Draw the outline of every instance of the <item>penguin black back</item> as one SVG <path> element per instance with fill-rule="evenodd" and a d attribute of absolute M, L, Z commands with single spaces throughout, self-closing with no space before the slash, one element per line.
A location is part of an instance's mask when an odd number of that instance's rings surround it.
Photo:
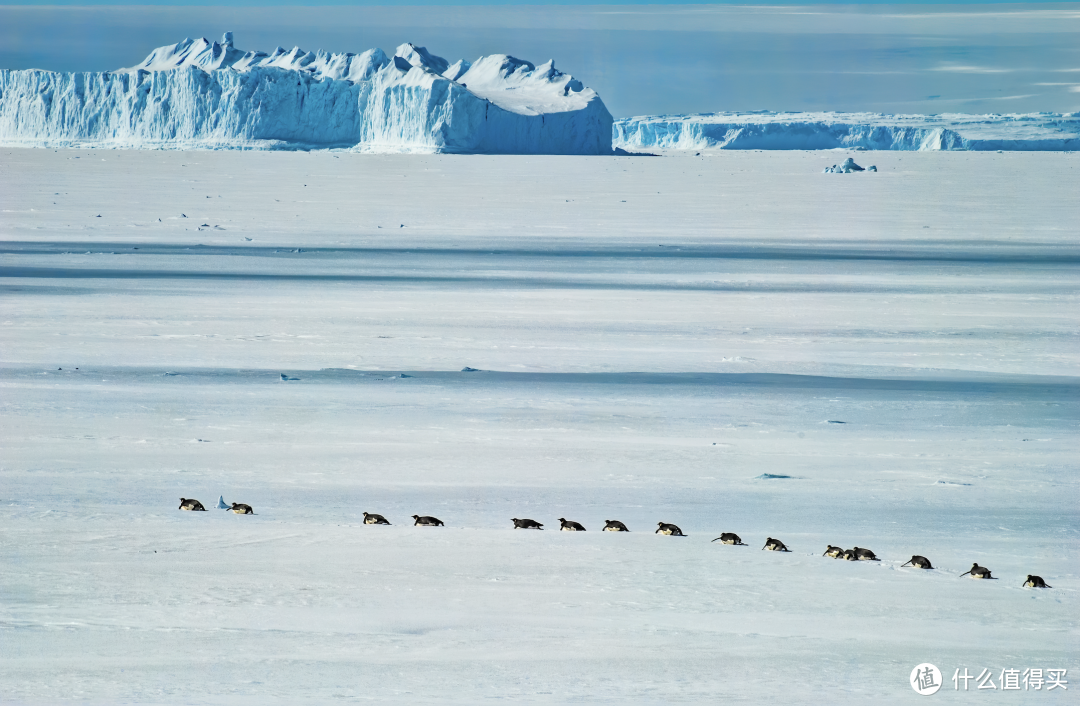
<path fill-rule="evenodd" d="M 413 515 L 414 522 L 414 526 L 444 526 L 444 523 L 440 520 L 434 517 Z"/>
<path fill-rule="evenodd" d="M 769 537 L 763 549 L 764 550 L 788 552 L 790 551 L 782 541 Z"/>
<path fill-rule="evenodd" d="M 1042 577 L 1034 575 L 1028 575 L 1023 585 L 1024 587 L 1041 588 L 1053 588 L 1046 583 Z"/>
<path fill-rule="evenodd" d="M 924 569 L 932 569 L 934 568 L 929 560 L 925 557 L 918 555 L 913 555 L 911 559 L 901 566 L 905 566 L 909 564 L 915 568 Z"/>
<path fill-rule="evenodd" d="M 243 503 L 236 503 L 232 503 L 231 511 L 236 514 L 243 514 L 247 515 L 254 514 L 251 506 Z"/>
<path fill-rule="evenodd" d="M 390 525 L 386 518 L 379 514 L 363 512 L 364 524 L 375 525 Z"/>
<path fill-rule="evenodd" d="M 531 529 L 542 530 L 543 526 L 541 523 L 531 519 L 524 519 L 512 518 L 515 529 Z"/>
<path fill-rule="evenodd" d="M 559 518 L 561 527 L 561 531 L 586 531 L 583 525 L 574 521 L 569 521 L 564 518 Z"/>
<path fill-rule="evenodd" d="M 828 545 L 826 550 L 822 556 L 828 556 L 834 558 L 838 558 L 842 555 L 844 551 L 841 547 L 830 545 Z"/>
<path fill-rule="evenodd" d="M 669 523 L 659 522 L 658 524 L 658 528 L 655 533 L 657 533 L 672 536 L 686 536 L 678 526 Z"/>
<path fill-rule="evenodd" d="M 617 520 L 605 520 L 605 526 L 602 531 L 623 532 L 627 532 L 629 531 L 625 524 Z"/>
<path fill-rule="evenodd" d="M 853 550 L 858 560 L 863 561 L 880 561 L 876 556 L 873 551 L 865 548 L 854 547 Z"/>
<path fill-rule="evenodd" d="M 973 567 L 959 576 L 971 575 L 973 578 L 980 579 L 993 579 L 991 572 L 988 568 L 979 566 L 977 563 L 973 563 Z"/>
<path fill-rule="evenodd" d="M 197 500 L 193 499 L 181 498 L 179 509 L 186 511 L 205 511 L 205 507 Z"/>
<path fill-rule="evenodd" d="M 722 544 L 733 545 L 746 546 L 738 535 L 734 533 L 727 532 L 720 534 L 722 535 L 711 542 L 721 541 Z"/>

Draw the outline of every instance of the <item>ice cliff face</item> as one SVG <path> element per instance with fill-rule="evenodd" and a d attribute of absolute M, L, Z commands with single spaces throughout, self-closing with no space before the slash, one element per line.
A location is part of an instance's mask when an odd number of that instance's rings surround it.
<path fill-rule="evenodd" d="M 378 48 L 358 54 L 331 54 L 279 49 L 270 54 L 235 49 L 231 32 L 219 43 L 200 38 L 157 49 L 137 66 L 112 72 L 66 74 L 38 70 L 0 71 L 0 144 L 40 146 L 87 145 L 152 148 L 231 148 L 272 149 L 353 148 L 360 151 L 549 154 L 610 154 L 613 118 L 597 94 L 549 63 L 538 66 L 501 54 L 452 65 L 421 47 L 403 43 L 391 58 Z"/>
<path fill-rule="evenodd" d="M 807 150 L 839 148 L 877 150 L 1011 150 L 1074 151 L 1080 149 L 1080 115 L 1043 113 L 1014 115 L 887 115 L 872 113 L 755 113 L 723 113 L 682 116 L 657 116 L 622 119 L 614 123 L 613 147 L 627 149 L 732 149 Z"/>

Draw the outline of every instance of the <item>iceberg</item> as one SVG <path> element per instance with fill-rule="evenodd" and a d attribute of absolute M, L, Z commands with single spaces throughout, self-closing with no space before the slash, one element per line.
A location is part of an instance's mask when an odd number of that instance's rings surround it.
<path fill-rule="evenodd" d="M 714 149 L 803 150 L 842 149 L 917 151 L 958 150 L 991 151 L 997 150 L 1074 151 L 1080 149 L 1080 113 L 988 114 L 890 115 L 874 113 L 803 112 L 793 113 L 760 111 L 749 113 L 720 113 L 689 115 L 633 117 L 616 121 L 613 126 L 613 147 L 630 151 L 656 149 L 689 150 Z"/>
<path fill-rule="evenodd" d="M 60 73 L 33 69 L 0 71 L 0 144 L 8 146 L 83 146 L 176 149 L 316 149 L 339 148 L 374 152 L 549 154 L 611 154 L 612 117 L 596 92 L 548 62 L 540 66 L 503 54 L 452 64 L 413 44 L 402 44 L 391 58 L 380 49 L 340 54 L 278 48 L 273 52 L 241 51 L 234 46 L 232 33 L 226 33 L 221 42 L 188 39 L 153 51 L 137 66 L 110 72 Z"/>

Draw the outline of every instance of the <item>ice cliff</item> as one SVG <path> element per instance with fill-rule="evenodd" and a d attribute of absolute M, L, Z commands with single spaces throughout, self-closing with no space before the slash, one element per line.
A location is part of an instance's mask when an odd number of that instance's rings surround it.
<path fill-rule="evenodd" d="M 617 120 L 613 128 L 613 147 L 625 149 L 709 149 L 809 150 L 841 148 L 850 149 L 921 151 L 926 150 L 1006 150 L 1073 151 L 1080 149 L 1080 114 L 1045 113 L 998 115 L 941 114 L 937 115 L 888 115 L 872 113 L 795 113 L 756 112 L 639 117 Z"/>
<path fill-rule="evenodd" d="M 0 70 L 0 144 L 12 146 L 98 145 L 107 147 L 284 149 L 351 148 L 359 151 L 548 154 L 610 154 L 613 119 L 596 92 L 548 63 L 538 66 L 503 54 L 452 64 L 420 47 L 403 43 L 391 58 L 378 48 L 359 53 L 330 54 L 278 48 L 272 53 L 236 50 L 231 32 L 220 42 L 190 39 L 155 50 L 136 67 L 101 73 L 59 73 L 40 70 Z"/>

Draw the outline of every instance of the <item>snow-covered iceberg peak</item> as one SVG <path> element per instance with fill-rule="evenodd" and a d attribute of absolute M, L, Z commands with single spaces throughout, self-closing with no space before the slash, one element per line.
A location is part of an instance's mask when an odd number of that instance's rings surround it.
<path fill-rule="evenodd" d="M 231 31 L 219 42 L 189 39 L 153 50 L 139 65 L 106 73 L 63 74 L 41 71 L 0 71 L 0 145 L 99 145 L 112 147 L 290 149 L 348 147 L 363 151 L 400 151 L 561 154 L 611 154 L 612 118 L 596 93 L 548 63 L 538 67 L 505 54 L 451 63 L 421 47 L 406 42 L 390 58 L 379 48 L 357 54 L 316 52 L 278 47 L 271 53 L 236 49 Z"/>

